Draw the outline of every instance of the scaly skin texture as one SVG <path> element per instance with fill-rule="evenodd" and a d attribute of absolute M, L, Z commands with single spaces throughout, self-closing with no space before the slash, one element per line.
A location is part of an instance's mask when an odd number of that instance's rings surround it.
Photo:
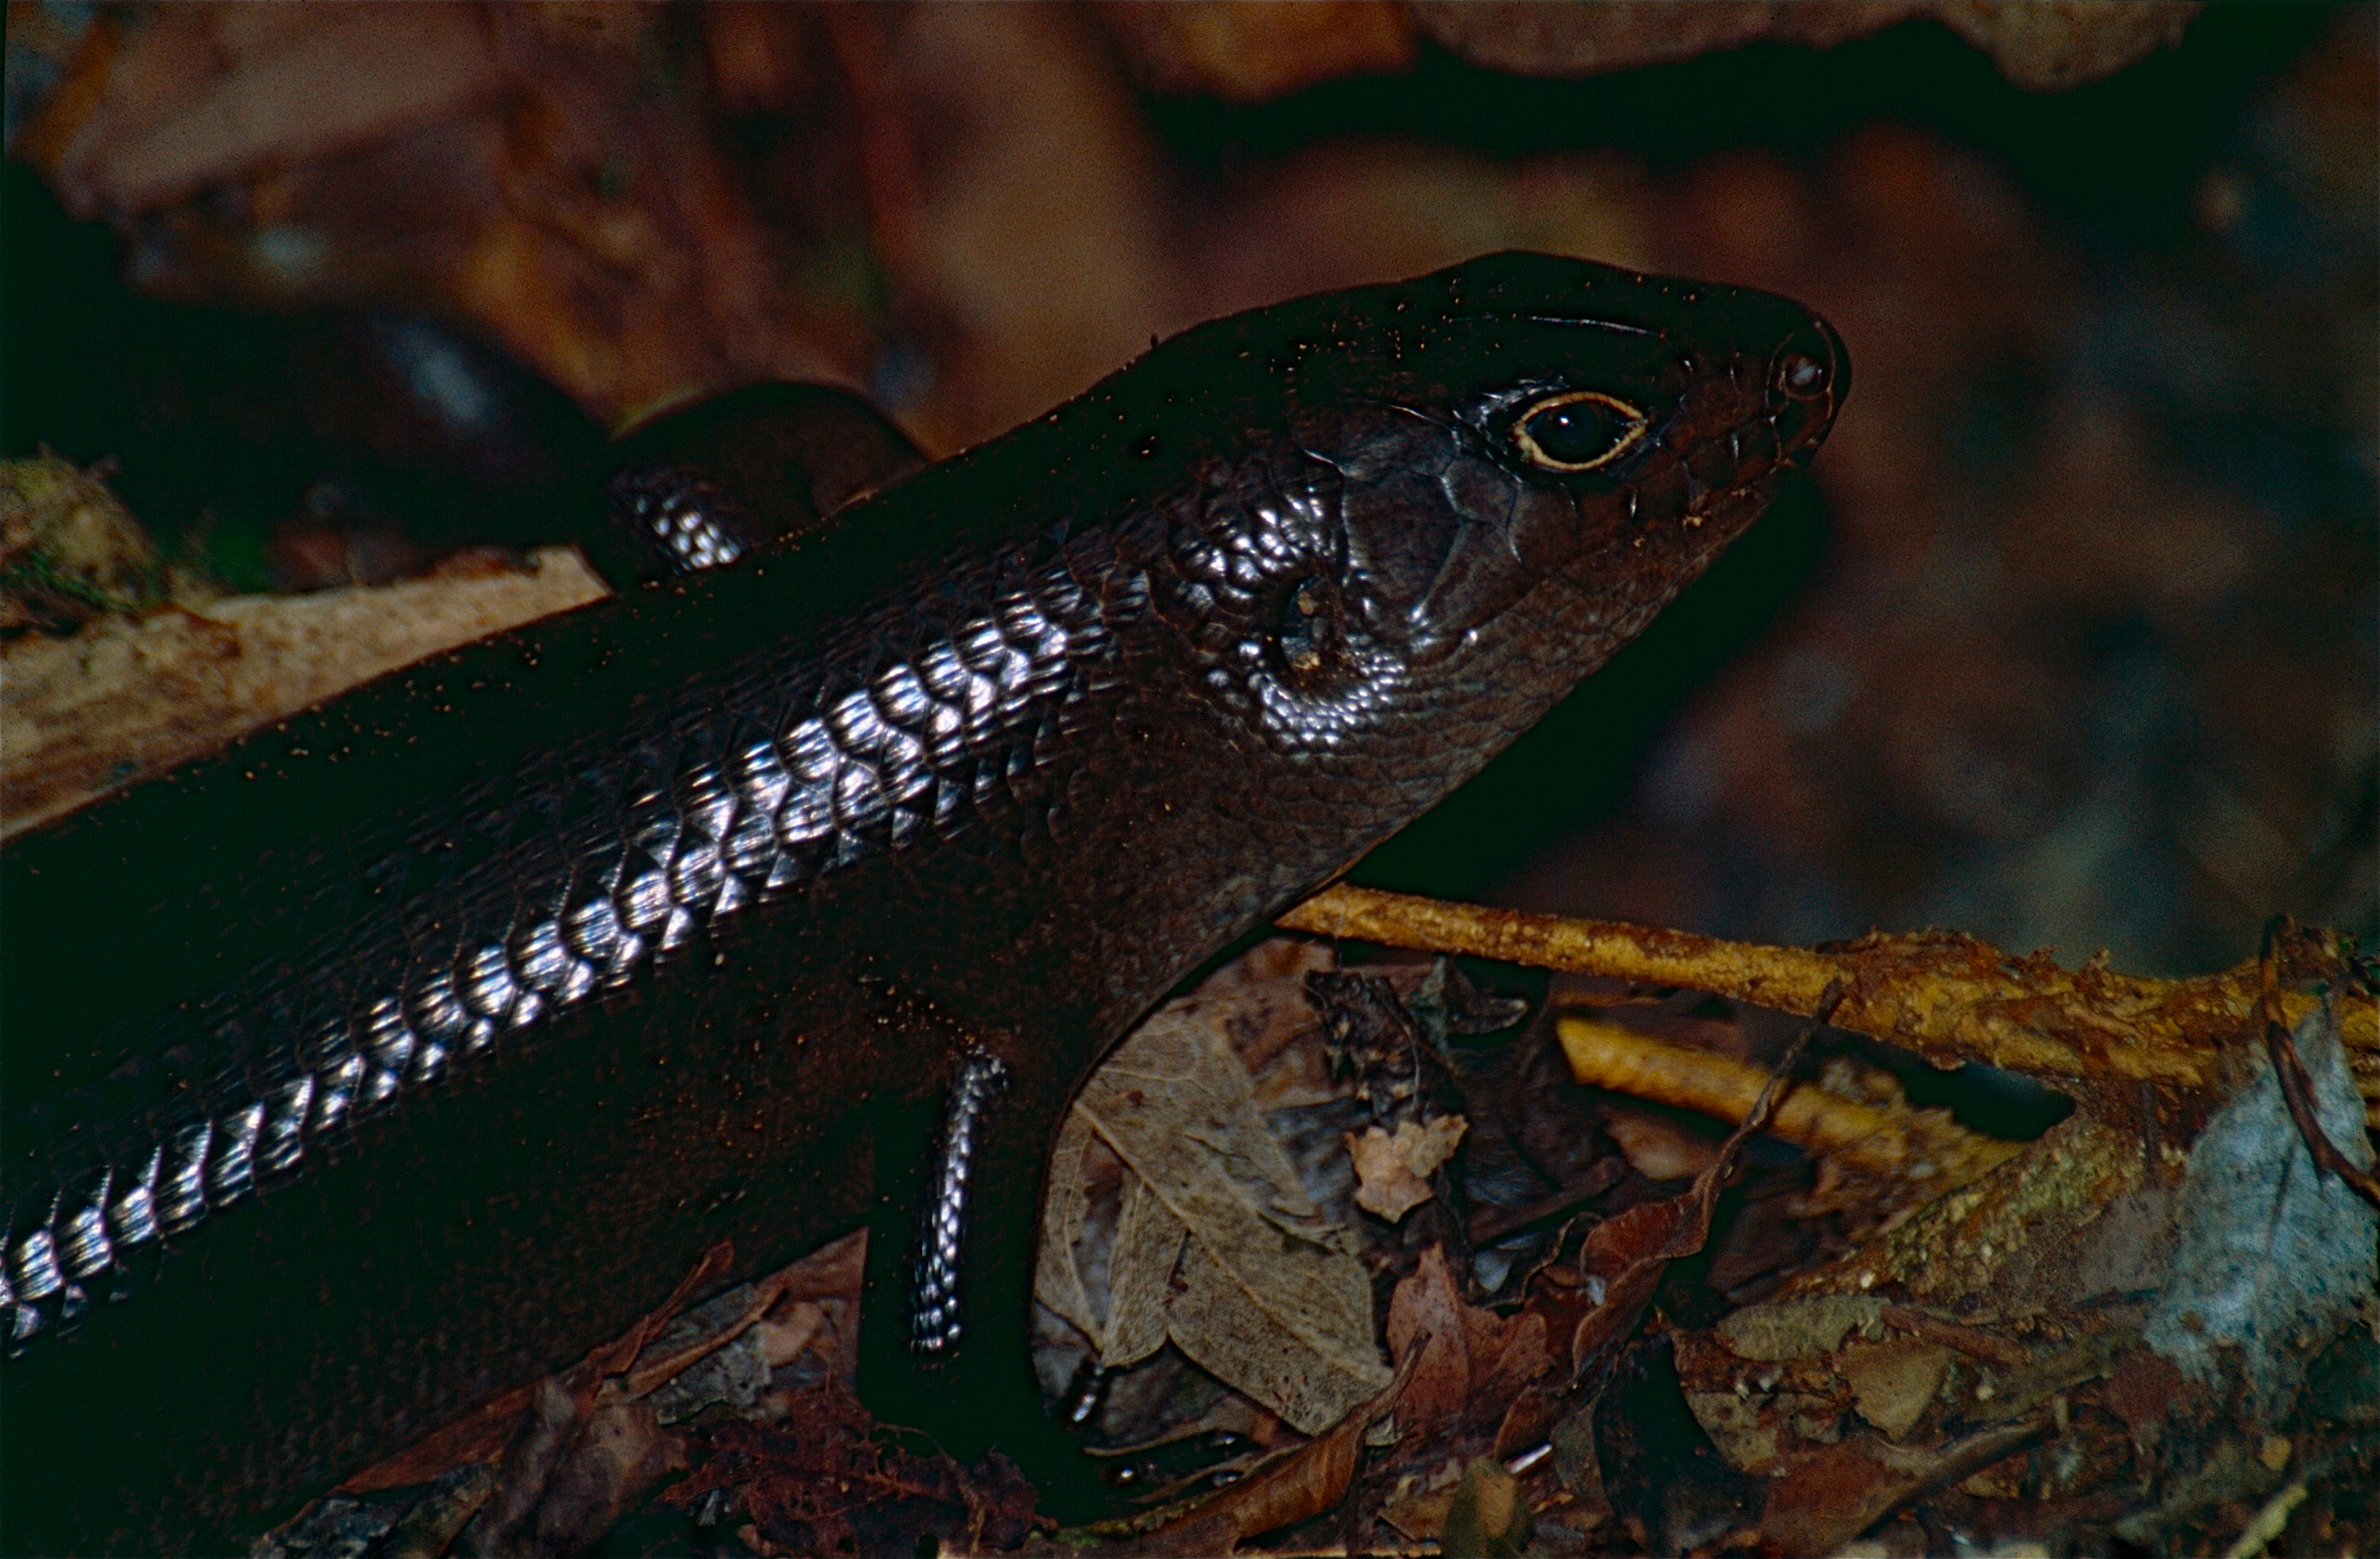
<path fill-rule="evenodd" d="M 598 478 L 608 524 L 592 528 L 582 543 L 604 577 L 616 586 L 686 574 L 739 561 L 783 540 L 818 533 L 824 518 L 863 490 L 883 486 L 926 464 L 914 443 L 874 407 L 848 391 L 819 384 L 763 383 L 741 388 L 652 417 L 613 441 Z"/>
<path fill-rule="evenodd" d="M 978 1154 L 962 1373 L 921 1392 L 870 1332 L 872 1384 L 978 1441 L 1011 1433 L 976 1405 L 1020 1380 L 1040 1162 L 1070 1094 L 1104 1049 L 1172 983 L 1263 916 L 1331 876 L 1481 767 L 1697 574 L 1822 437 L 1849 379 L 1833 332 L 1785 299 L 1518 253 L 1215 321 L 1172 340 L 1049 416 L 864 500 L 788 550 L 642 590 L 402 672 L 8 851 L 0 973 L 8 1319 L 18 1352 L 0 1373 L 0 1546 L 9 1551 L 207 1548 L 623 1329 L 724 1238 L 744 1276 L 875 1218 L 880 1283 L 897 1263 L 939 1095 L 968 1045 L 1009 1069 Z M 1512 430 L 1548 401 L 1586 389 L 1641 417 L 1642 435 L 1592 471 L 1543 469 Z"/>

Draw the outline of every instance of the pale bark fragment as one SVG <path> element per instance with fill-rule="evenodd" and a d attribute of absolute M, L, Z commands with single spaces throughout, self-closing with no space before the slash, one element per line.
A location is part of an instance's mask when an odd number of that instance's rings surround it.
<path fill-rule="evenodd" d="M 21 636 L 0 649 L 0 840 L 58 817 L 120 786 L 165 771 L 389 671 L 442 651 L 600 599 L 609 592 L 574 549 L 546 549 L 534 554 L 530 569 L 468 579 L 429 578 L 298 596 L 232 598 L 208 604 L 202 612 L 175 606 L 144 617 L 107 617 L 67 638 Z"/>

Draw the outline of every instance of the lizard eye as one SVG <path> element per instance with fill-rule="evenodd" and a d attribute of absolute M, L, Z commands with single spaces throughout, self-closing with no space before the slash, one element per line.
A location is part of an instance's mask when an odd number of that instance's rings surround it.
<path fill-rule="evenodd" d="M 1649 424 L 1643 411 L 1612 396 L 1593 391 L 1572 391 L 1548 397 L 1528 407 L 1512 427 L 1512 438 L 1524 457 L 1544 469 L 1570 473 L 1592 470 L 1609 463 L 1644 437 Z"/>

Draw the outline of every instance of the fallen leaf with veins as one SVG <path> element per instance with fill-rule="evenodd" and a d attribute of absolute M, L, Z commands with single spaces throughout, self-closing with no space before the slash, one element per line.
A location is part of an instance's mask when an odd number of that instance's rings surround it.
<path fill-rule="evenodd" d="M 1093 1341 L 1111 1368 L 1144 1360 L 1169 1337 L 1199 1365 L 1305 1433 L 1321 1432 L 1377 1394 L 1390 1377 L 1378 1352 L 1368 1277 L 1346 1231 L 1330 1223 L 1309 1199 L 1256 1106 L 1248 1072 L 1220 1033 L 1193 1012 L 1168 1008 L 1130 1036 L 1080 1094 L 1054 1159 L 1038 1289 L 1046 1304 Z M 1098 1314 L 1074 1260 L 1086 1218 L 1079 1166 L 1092 1134 L 1112 1150 L 1131 1171 L 1109 1268 L 1111 1281 L 1104 1313 Z"/>
<path fill-rule="evenodd" d="M 1425 1250 L 1416 1270 L 1400 1282 L 1391 1298 L 1387 1325 L 1388 1345 L 1401 1370 L 1410 1368 L 1412 1376 L 1398 1405 L 1400 1430 L 1428 1438 L 1453 1438 L 1470 1430 L 1483 1435 L 1495 1428 L 1511 1398 L 1520 1388 L 1547 1375 L 1555 1367 L 1544 1315 L 1531 1312 L 1504 1317 L 1463 1300 L 1441 1247 Z"/>

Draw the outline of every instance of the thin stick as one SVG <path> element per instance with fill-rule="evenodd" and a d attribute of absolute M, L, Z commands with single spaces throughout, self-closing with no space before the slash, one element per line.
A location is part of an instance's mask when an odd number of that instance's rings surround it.
<path fill-rule="evenodd" d="M 1973 1060 L 2063 1081 L 2120 1116 L 2137 1107 L 2140 1082 L 2207 1094 L 2226 1088 L 2225 1045 L 2257 1019 L 2262 983 L 2257 963 L 2188 980 L 2142 979 L 2110 972 L 2095 961 L 2067 970 L 2041 954 L 2018 959 L 1975 938 L 1941 932 L 1871 937 L 1823 949 L 1762 946 L 1613 922 L 1586 921 L 1438 900 L 1340 885 L 1313 897 L 1279 918 L 1284 928 L 1407 949 L 1463 954 L 1651 985 L 1691 987 L 1804 1017 L 1814 1014 L 1829 982 L 1840 979 L 1846 993 L 1833 1024 L 1942 1060 Z M 2341 1005 L 2338 1028 L 2361 1092 L 2380 1099 L 2380 1004 L 2360 1000 Z M 2297 1019 L 2315 1004 L 2304 993 L 2281 993 L 2283 1016 Z"/>
<path fill-rule="evenodd" d="M 2380 1207 L 2380 1177 L 2349 1160 L 2329 1137 L 2321 1121 L 2313 1082 L 2282 1011 L 2280 964 L 2303 936 L 2289 917 L 2282 915 L 2266 924 L 2260 961 L 2262 975 L 2261 1007 L 2266 1045 L 2288 1110 L 2318 1170 L 2335 1175 L 2376 1207 Z M 2336 1018 L 2335 992 L 2325 992 L 2321 1011 L 2325 1021 Z"/>

